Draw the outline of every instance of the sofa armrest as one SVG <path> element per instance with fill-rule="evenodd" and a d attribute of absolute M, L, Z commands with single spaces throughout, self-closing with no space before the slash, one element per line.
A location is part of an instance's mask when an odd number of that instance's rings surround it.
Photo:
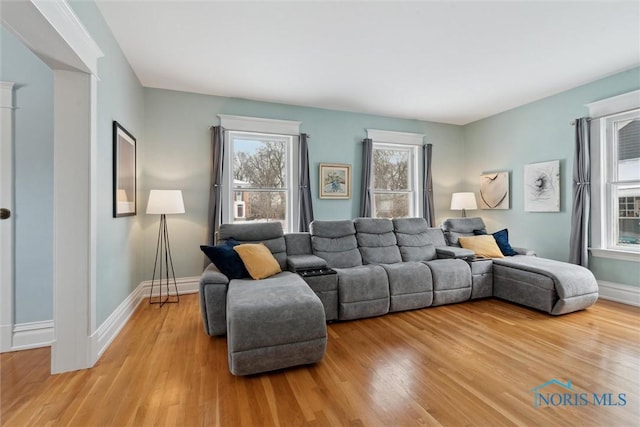
<path fill-rule="evenodd" d="M 219 284 L 226 285 L 230 282 L 226 275 L 219 271 L 215 264 L 211 263 L 205 269 L 201 276 L 200 281 L 201 286 L 208 284 Z"/>
<path fill-rule="evenodd" d="M 287 257 L 287 261 L 288 269 L 293 272 L 304 269 L 309 269 L 322 268 L 327 266 L 326 260 L 315 255 L 291 255 Z"/>
<path fill-rule="evenodd" d="M 205 332 L 211 336 L 226 334 L 226 296 L 228 288 L 229 280 L 225 275 L 218 270 L 214 264 L 209 264 L 200 278 L 199 291 L 201 313 Z"/>
<path fill-rule="evenodd" d="M 535 251 L 524 248 L 512 246 L 512 249 L 517 252 L 518 255 L 537 256 L 537 254 Z"/>
<path fill-rule="evenodd" d="M 443 247 L 437 247 L 436 251 L 438 258 L 450 258 L 463 259 L 472 258 L 475 256 L 475 252 L 471 251 L 471 250 L 458 247 L 450 246 L 445 246 Z"/>

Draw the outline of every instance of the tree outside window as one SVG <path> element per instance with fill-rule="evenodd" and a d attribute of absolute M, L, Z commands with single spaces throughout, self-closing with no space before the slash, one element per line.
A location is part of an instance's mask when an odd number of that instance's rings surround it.
<path fill-rule="evenodd" d="M 232 174 L 234 199 L 233 222 L 266 222 L 277 221 L 282 223 L 284 231 L 288 231 L 287 217 L 290 186 L 287 181 L 290 172 L 289 157 L 289 150 L 291 143 L 291 137 L 285 136 L 230 132 L 233 164 Z"/>
<path fill-rule="evenodd" d="M 389 218 L 414 216 L 415 192 L 413 180 L 414 170 L 415 147 L 407 146 L 374 143 L 372 172 L 373 200 L 373 216 L 377 218 Z"/>

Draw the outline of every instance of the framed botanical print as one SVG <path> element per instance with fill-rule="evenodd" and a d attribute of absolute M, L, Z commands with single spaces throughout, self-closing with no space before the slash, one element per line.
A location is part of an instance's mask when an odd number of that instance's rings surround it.
<path fill-rule="evenodd" d="M 113 217 L 132 216 L 136 214 L 136 138 L 130 133 L 116 121 L 113 121 Z"/>
<path fill-rule="evenodd" d="M 351 165 L 345 164 L 337 164 L 321 163 L 319 166 L 319 180 L 320 186 L 319 197 L 326 199 L 349 199 L 351 195 L 350 193 L 351 183 Z"/>

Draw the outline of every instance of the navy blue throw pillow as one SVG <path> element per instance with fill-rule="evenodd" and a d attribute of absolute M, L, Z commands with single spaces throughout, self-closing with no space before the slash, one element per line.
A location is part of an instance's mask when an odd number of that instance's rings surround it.
<path fill-rule="evenodd" d="M 248 278 L 250 276 L 237 252 L 232 248 L 240 243 L 231 239 L 230 239 L 223 244 L 215 246 L 205 245 L 201 245 L 200 248 L 222 273 L 230 279 L 228 280 L 235 279 Z"/>
<path fill-rule="evenodd" d="M 509 242 L 508 235 L 508 229 L 503 229 L 492 234 L 499 248 L 503 255 L 508 256 L 513 256 L 518 254 L 511 246 Z M 483 235 L 487 234 L 485 230 L 473 230 L 475 235 Z"/>
<path fill-rule="evenodd" d="M 508 235 L 508 229 L 504 229 L 493 233 L 493 235 L 497 244 L 504 256 L 513 256 L 518 254 L 511 246 L 509 242 Z"/>

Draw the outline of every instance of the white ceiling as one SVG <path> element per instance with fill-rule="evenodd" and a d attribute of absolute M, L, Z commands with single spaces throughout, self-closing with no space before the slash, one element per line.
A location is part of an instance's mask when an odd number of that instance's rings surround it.
<path fill-rule="evenodd" d="M 256 2 L 184 1 L 116 1 L 98 0 L 98 6 L 136 74 L 144 86 L 273 102 L 456 124 L 465 124 L 636 66 L 640 65 L 640 1 L 554 1 L 550 2 L 488 1 L 389 2 L 369 1 L 260 1 Z"/>

